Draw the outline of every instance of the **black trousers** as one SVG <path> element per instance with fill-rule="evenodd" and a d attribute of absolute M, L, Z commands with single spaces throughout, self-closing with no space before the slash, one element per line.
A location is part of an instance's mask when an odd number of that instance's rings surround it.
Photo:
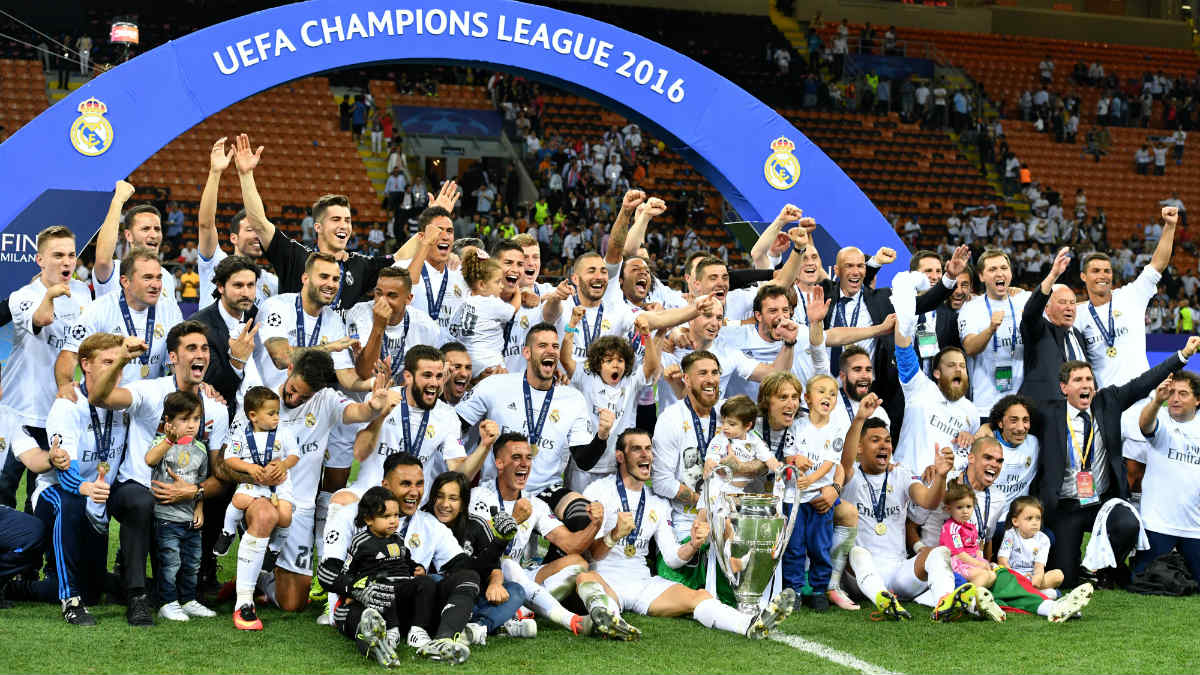
<path fill-rule="evenodd" d="M 120 545 L 121 581 L 128 596 L 139 595 L 147 590 L 146 559 L 154 552 L 155 530 L 154 505 L 156 501 L 148 488 L 134 481 L 125 481 L 114 484 L 109 501 L 109 514 L 120 523 Z M 152 559 L 152 567 L 157 570 L 157 560 L 155 555 Z"/>
<path fill-rule="evenodd" d="M 388 628 L 399 628 L 404 635 L 414 625 L 429 629 L 429 625 L 436 623 L 438 587 L 438 582 L 428 575 L 393 581 L 396 600 L 391 606 L 380 612 Z M 362 613 L 367 608 L 357 601 L 349 600 L 345 606 L 345 618 L 341 619 L 342 607 L 335 611 L 335 622 L 340 632 L 348 638 L 355 639 Z"/>
<path fill-rule="evenodd" d="M 0 580 L 4 580 L 14 575 L 34 569 L 41 557 L 45 530 L 42 522 L 35 517 L 4 505 L 0 505 Z"/>
<path fill-rule="evenodd" d="M 1077 499 L 1064 499 L 1059 501 L 1056 510 L 1046 512 L 1045 528 L 1054 531 L 1054 544 L 1051 548 L 1046 569 L 1060 569 L 1064 576 L 1063 587 L 1070 588 L 1078 585 L 1082 557 L 1081 546 L 1085 532 L 1091 532 L 1101 505 L 1097 504 L 1081 507 Z M 1123 565 L 1128 556 L 1132 553 L 1137 540 L 1138 528 L 1138 519 L 1126 506 L 1116 506 L 1109 514 L 1107 524 L 1107 535 L 1118 565 Z"/>

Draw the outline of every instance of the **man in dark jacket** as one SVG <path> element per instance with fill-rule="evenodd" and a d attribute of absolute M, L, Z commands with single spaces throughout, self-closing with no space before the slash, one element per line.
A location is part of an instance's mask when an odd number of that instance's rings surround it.
<path fill-rule="evenodd" d="M 1067 268 L 1071 260 L 1069 248 L 1063 248 L 1058 253 L 1049 272 L 1039 287 L 1034 289 L 1023 310 L 1020 326 L 1021 335 L 1024 345 L 1024 379 L 1019 389 L 1020 393 L 1036 401 L 1062 399 L 1058 378 L 1060 368 L 1065 362 L 1078 360 L 1086 362 L 1086 338 L 1075 328 L 1076 297 L 1069 287 L 1054 285 L 1058 278 Z"/>

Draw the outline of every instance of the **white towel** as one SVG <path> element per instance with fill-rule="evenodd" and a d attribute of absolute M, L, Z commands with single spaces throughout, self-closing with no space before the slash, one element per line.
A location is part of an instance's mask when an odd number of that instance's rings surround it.
<path fill-rule="evenodd" d="M 1119 505 L 1123 505 L 1129 509 L 1137 519 L 1139 528 L 1137 541 L 1135 549 L 1139 551 L 1149 549 L 1150 545 L 1139 513 L 1129 502 L 1114 497 L 1104 503 L 1096 516 L 1090 540 L 1086 549 L 1082 563 L 1084 567 L 1093 572 L 1098 570 L 1118 566 L 1107 533 L 1107 520 L 1113 508 Z"/>

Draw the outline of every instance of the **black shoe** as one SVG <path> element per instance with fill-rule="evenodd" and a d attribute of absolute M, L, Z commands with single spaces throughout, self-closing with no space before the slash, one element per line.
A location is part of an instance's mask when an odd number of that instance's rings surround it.
<path fill-rule="evenodd" d="M 260 572 L 272 573 L 275 569 L 279 553 L 278 551 L 273 551 L 268 549 L 268 550 L 264 557 L 264 561 Z"/>
<path fill-rule="evenodd" d="M 0 581 L 0 610 L 13 608 L 13 604 L 7 597 L 7 590 L 10 580 L 6 579 Z"/>
<path fill-rule="evenodd" d="M 219 557 L 227 554 L 232 544 L 235 535 L 231 533 L 227 533 L 223 531 L 219 535 L 214 545 L 213 551 L 214 555 Z"/>
<path fill-rule="evenodd" d="M 63 606 L 62 615 L 65 621 L 70 625 L 85 626 L 95 626 L 97 622 L 78 597 L 70 598 Z"/>
<path fill-rule="evenodd" d="M 804 595 L 802 599 L 802 605 L 816 612 L 824 612 L 829 610 L 830 604 L 826 593 L 812 593 L 814 594 Z"/>
<path fill-rule="evenodd" d="M 143 593 L 129 598 L 126 615 L 127 621 L 131 626 L 150 626 L 154 625 L 154 612 L 147 594 Z"/>

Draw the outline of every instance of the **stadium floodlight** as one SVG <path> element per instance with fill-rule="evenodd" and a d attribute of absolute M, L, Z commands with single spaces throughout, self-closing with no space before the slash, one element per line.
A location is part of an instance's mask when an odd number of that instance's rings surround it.
<path fill-rule="evenodd" d="M 111 24 L 110 35 L 110 43 L 121 43 L 129 45 L 137 45 L 139 42 L 139 29 L 137 24 L 131 21 L 115 19 Z"/>

